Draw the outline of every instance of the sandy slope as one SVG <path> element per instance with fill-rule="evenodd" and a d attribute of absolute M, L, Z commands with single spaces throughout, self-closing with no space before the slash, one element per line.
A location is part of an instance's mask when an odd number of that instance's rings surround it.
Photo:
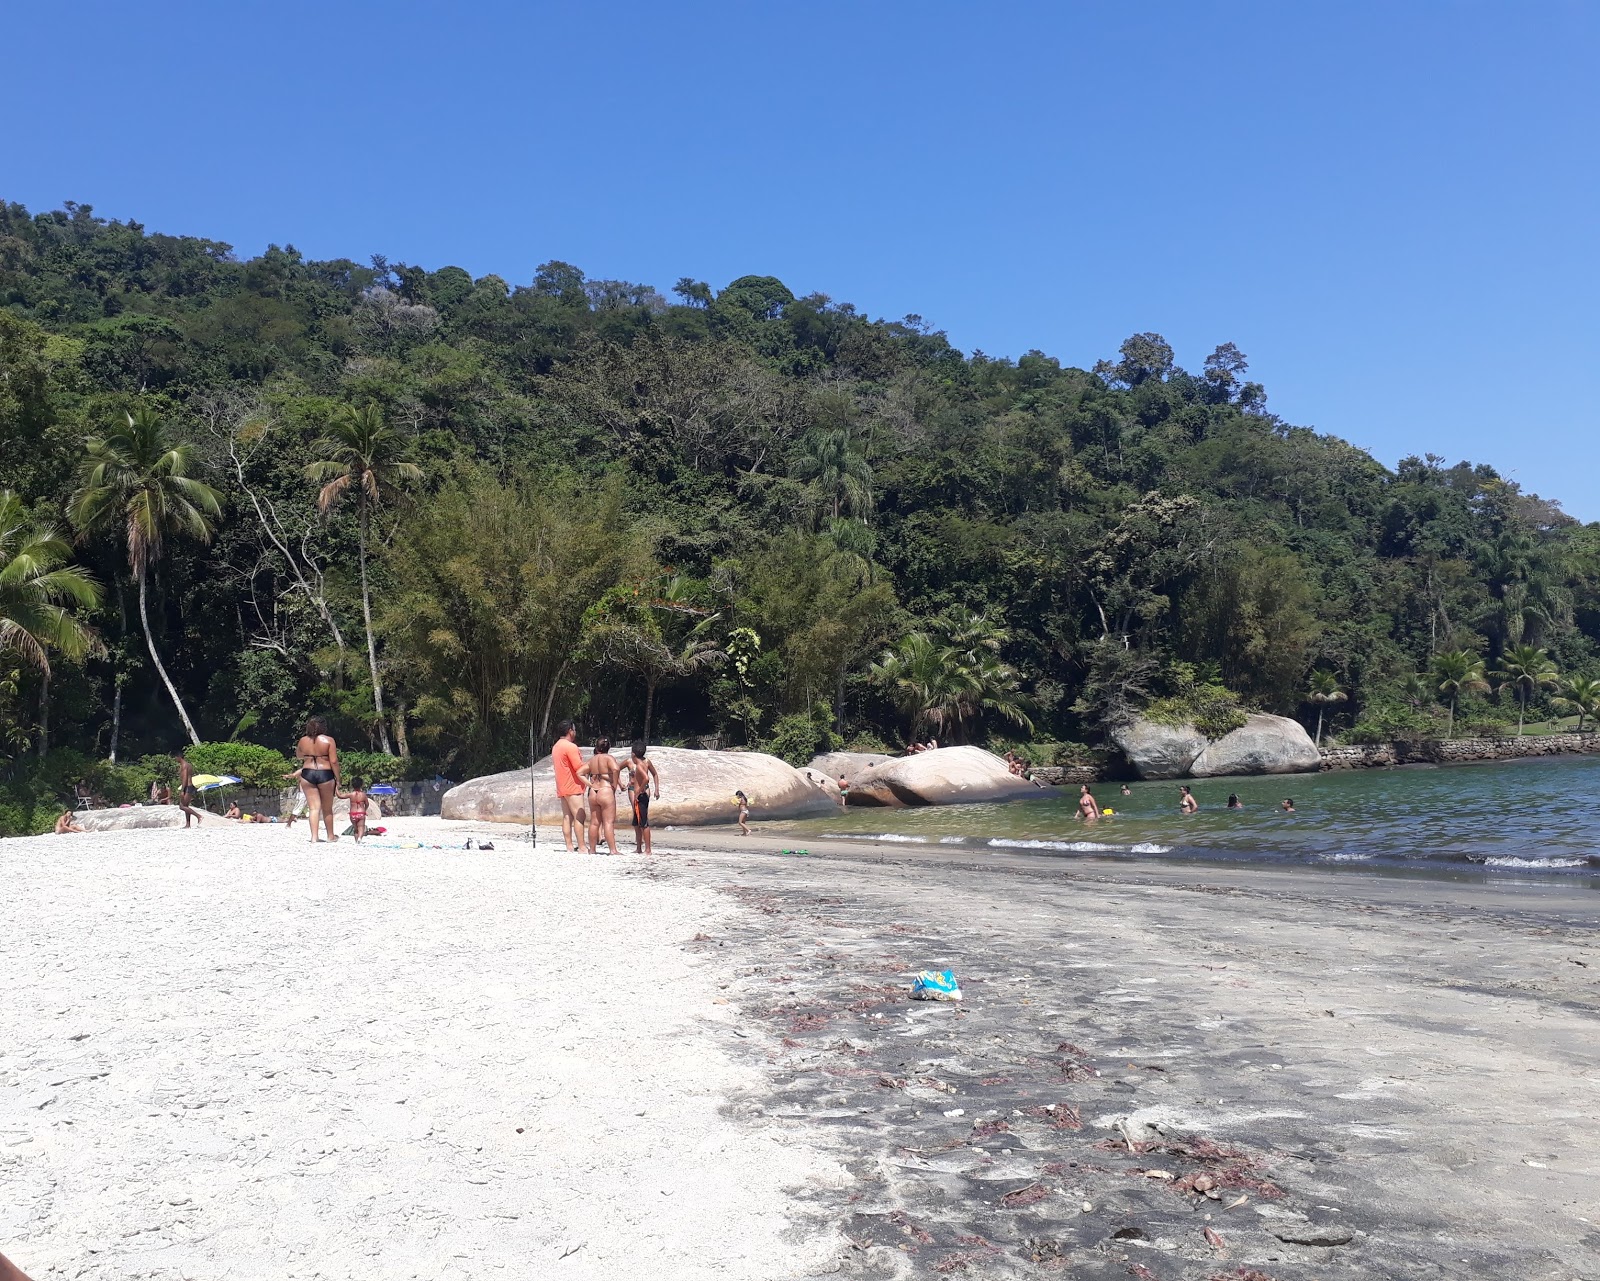
<path fill-rule="evenodd" d="M 827 1266 L 836 1236 L 798 1229 L 786 1215 L 792 1191 L 830 1182 L 836 1171 L 767 1121 L 764 1131 L 730 1117 L 723 1102 L 760 1090 L 761 1077 L 723 1049 L 735 1042 L 711 963 L 686 954 L 683 943 L 740 911 L 729 899 L 689 885 L 652 883 L 633 860 L 583 859 L 505 841 L 497 853 L 306 846 L 299 830 L 231 828 L 194 832 L 147 831 L 0 841 L 0 1248 L 35 1277 L 134 1278 L 615 1278 L 786 1278 Z M 441 824 L 395 824 L 431 837 Z"/>

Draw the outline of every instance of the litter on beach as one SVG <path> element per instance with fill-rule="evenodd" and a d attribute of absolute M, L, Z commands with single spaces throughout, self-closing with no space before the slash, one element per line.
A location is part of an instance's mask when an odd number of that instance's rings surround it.
<path fill-rule="evenodd" d="M 951 970 L 947 969 L 940 971 L 925 970 L 919 973 L 912 983 L 912 999 L 957 1002 L 962 999 L 961 989 Z"/>

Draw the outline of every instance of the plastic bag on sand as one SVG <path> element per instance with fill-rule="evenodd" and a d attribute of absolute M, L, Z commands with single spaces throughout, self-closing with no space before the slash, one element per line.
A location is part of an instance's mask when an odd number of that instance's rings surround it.
<path fill-rule="evenodd" d="M 941 971 L 923 971 L 915 978 L 912 988 L 912 998 L 920 1000 L 959 1001 L 963 998 L 961 990 L 951 970 L 947 969 Z"/>

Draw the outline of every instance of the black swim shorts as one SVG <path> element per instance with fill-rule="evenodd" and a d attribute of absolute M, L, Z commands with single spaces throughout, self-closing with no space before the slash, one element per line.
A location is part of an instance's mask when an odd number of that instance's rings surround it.
<path fill-rule="evenodd" d="M 649 817 L 650 794 L 645 790 L 634 794 L 632 805 L 633 813 L 632 827 L 642 829 L 650 828 Z"/>

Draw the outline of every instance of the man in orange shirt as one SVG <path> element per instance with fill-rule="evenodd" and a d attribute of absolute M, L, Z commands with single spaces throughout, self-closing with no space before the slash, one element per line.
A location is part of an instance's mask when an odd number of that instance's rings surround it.
<path fill-rule="evenodd" d="M 552 758 L 557 794 L 561 806 L 563 834 L 569 852 L 579 852 L 582 846 L 587 819 L 583 803 L 586 791 L 586 783 L 580 772 L 583 763 L 581 751 L 576 743 L 577 731 L 572 720 L 563 720 L 558 726 L 558 737 L 552 749 Z"/>

